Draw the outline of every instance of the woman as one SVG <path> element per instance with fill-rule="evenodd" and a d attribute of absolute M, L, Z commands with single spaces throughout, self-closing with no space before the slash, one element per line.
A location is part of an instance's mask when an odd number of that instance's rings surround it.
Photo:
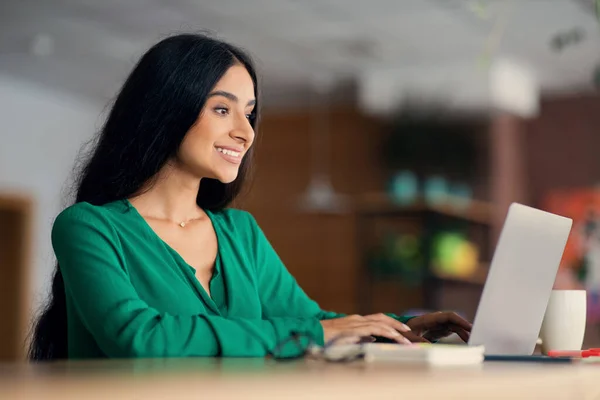
<path fill-rule="evenodd" d="M 471 325 L 452 313 L 437 313 L 410 319 L 385 315 L 349 316 L 322 311 L 300 288 L 284 266 L 250 214 L 227 207 L 240 192 L 251 164 L 259 104 L 256 73 L 249 57 L 235 46 L 205 36 L 188 34 L 167 38 L 150 49 L 141 59 L 119 93 L 92 154 L 79 179 L 76 202 L 57 217 L 52 230 L 52 243 L 58 262 L 52 285 L 51 299 L 36 325 L 30 355 L 35 360 L 63 358 L 198 356 L 265 356 L 291 335 L 301 333 L 321 344 L 337 335 L 376 336 L 404 343 L 428 331 L 430 339 L 456 332 L 466 339 Z M 294 345 L 280 350 L 284 356 L 297 351 Z"/>

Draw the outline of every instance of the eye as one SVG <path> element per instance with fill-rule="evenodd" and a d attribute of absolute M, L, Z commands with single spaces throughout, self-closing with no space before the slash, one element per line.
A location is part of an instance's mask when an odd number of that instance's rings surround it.
<path fill-rule="evenodd" d="M 223 115 L 227 115 L 229 113 L 229 109 L 225 107 L 220 106 L 218 107 L 217 107 L 213 110 L 218 114 Z"/>
<path fill-rule="evenodd" d="M 246 118 L 251 121 L 252 121 L 256 118 L 256 114 L 254 112 L 250 112 L 252 113 L 246 114 Z"/>

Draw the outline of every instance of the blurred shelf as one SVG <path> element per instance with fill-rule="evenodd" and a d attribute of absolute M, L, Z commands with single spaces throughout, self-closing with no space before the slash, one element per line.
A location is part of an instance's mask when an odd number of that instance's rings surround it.
<path fill-rule="evenodd" d="M 464 207 L 457 206 L 451 201 L 445 204 L 435 205 L 428 204 L 423 200 L 419 200 L 409 205 L 401 205 L 396 203 L 385 193 L 370 193 L 362 196 L 358 199 L 356 211 L 360 214 L 369 216 L 384 215 L 389 215 L 414 214 L 431 212 L 450 217 L 485 225 L 491 225 L 493 217 L 493 206 L 489 203 L 478 200 L 471 200 L 468 206 Z"/>
<path fill-rule="evenodd" d="M 371 286 L 385 280 L 393 280 L 389 277 L 379 276 L 369 266 L 369 256 L 373 246 L 373 227 L 387 219 L 402 222 L 402 218 L 410 221 L 410 230 L 421 225 L 425 249 L 424 265 L 429 267 L 417 298 L 413 299 L 412 306 L 428 309 L 437 309 L 446 308 L 446 304 L 459 307 L 473 303 L 472 299 L 483 289 L 489 270 L 489 237 L 494 218 L 494 206 L 490 203 L 474 199 L 466 202 L 462 199 L 448 198 L 446 202 L 441 204 L 431 204 L 422 198 L 407 205 L 398 203 L 385 192 L 375 192 L 362 195 L 356 198 L 355 207 L 357 221 L 358 243 L 363 262 L 358 290 L 358 303 L 362 309 L 361 313 L 375 312 L 373 305 L 374 290 Z M 460 276 L 439 272 L 433 264 L 431 248 L 436 232 L 447 229 L 446 224 L 456 222 L 469 225 L 468 234 L 479 236 L 475 244 L 481 247 L 482 262 L 474 273 L 468 276 Z"/>
<path fill-rule="evenodd" d="M 439 272 L 432 266 L 429 270 L 429 278 L 440 281 L 478 285 L 484 285 L 489 271 L 489 264 L 483 262 L 473 274 L 466 276 L 459 276 L 451 274 Z M 402 280 L 395 275 L 391 275 L 371 273 L 374 281 L 380 282 L 381 281 L 395 281 Z"/>
<path fill-rule="evenodd" d="M 482 264 L 474 273 L 468 276 L 463 277 L 450 274 L 441 273 L 436 271 L 432 267 L 431 277 L 435 279 L 444 281 L 460 283 L 464 283 L 483 286 L 485 284 L 489 270 L 489 264 Z"/>

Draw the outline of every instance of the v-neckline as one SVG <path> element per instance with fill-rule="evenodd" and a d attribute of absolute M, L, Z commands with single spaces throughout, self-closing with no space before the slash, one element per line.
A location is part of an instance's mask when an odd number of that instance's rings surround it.
<path fill-rule="evenodd" d="M 124 199 L 126 206 L 134 212 L 136 217 L 141 220 L 147 231 L 155 238 L 162 243 L 165 248 L 174 255 L 178 262 L 184 265 L 188 268 L 187 272 L 192 274 L 192 277 L 188 276 L 199 294 L 206 299 L 208 304 L 213 308 L 213 310 L 220 314 L 220 311 L 211 295 L 208 293 L 200 283 L 195 275 L 197 270 L 192 266 L 170 245 L 166 241 L 162 239 L 139 212 L 135 206 L 127 199 Z M 210 288 L 212 280 L 216 277 L 221 274 L 220 244 L 219 231 L 213 215 L 209 210 L 203 210 L 207 215 L 214 230 L 217 242 L 217 252 L 213 274 L 208 284 Z"/>

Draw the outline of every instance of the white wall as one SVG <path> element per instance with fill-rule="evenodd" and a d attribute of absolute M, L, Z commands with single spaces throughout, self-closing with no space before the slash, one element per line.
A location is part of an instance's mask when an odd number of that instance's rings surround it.
<path fill-rule="evenodd" d="M 102 122 L 99 116 L 103 106 L 73 95 L 59 92 L 41 86 L 0 75 L 0 191 L 16 191 L 30 195 L 35 203 L 32 269 L 30 286 L 33 298 L 32 305 L 37 308 L 46 296 L 55 262 L 50 241 L 50 233 L 52 221 L 65 204 L 65 197 L 75 160 L 83 143 L 89 140 Z"/>

